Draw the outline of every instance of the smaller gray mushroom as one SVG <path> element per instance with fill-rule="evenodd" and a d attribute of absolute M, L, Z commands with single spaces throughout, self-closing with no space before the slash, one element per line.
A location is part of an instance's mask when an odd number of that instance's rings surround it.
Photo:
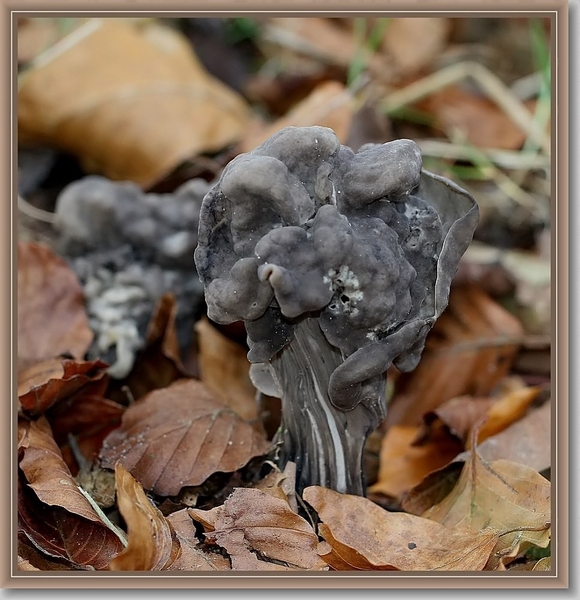
<path fill-rule="evenodd" d="M 317 483 L 343 492 L 363 494 L 362 455 L 366 436 L 385 418 L 385 373 L 393 363 L 402 370 L 412 370 L 419 361 L 428 332 L 447 304 L 450 286 L 460 258 L 471 241 L 478 219 L 478 208 L 472 196 L 448 180 L 422 170 L 420 149 L 410 139 L 363 146 L 357 153 L 341 145 L 331 129 L 319 127 L 285 128 L 248 154 L 237 156 L 224 170 L 219 180 L 202 202 L 195 262 L 204 288 L 209 317 L 220 323 L 245 321 L 254 384 L 265 393 L 282 397 L 282 424 L 279 435 L 281 463 L 291 460 L 297 463 L 298 489 Z"/>

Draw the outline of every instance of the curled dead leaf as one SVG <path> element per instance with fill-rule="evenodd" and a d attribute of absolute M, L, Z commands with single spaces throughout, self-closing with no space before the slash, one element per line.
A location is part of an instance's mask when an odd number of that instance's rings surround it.
<path fill-rule="evenodd" d="M 501 459 L 488 463 L 480 458 L 477 452 L 472 452 L 464 467 L 455 487 L 446 498 L 423 513 L 425 517 L 449 527 L 461 527 L 476 534 L 483 528 L 497 532 L 498 538 L 485 570 L 494 570 L 513 559 L 517 553 L 533 545 L 544 548 L 549 544 L 550 536 L 551 487 L 549 482 L 533 469 L 525 465 Z"/>
<path fill-rule="evenodd" d="M 419 446 L 413 445 L 419 432 L 419 427 L 394 426 L 388 429 L 381 443 L 379 471 L 377 482 L 369 488 L 369 493 L 378 493 L 393 497 L 400 500 L 403 494 L 419 483 L 428 474 L 442 467 L 454 458 L 463 448 L 463 443 L 449 435 L 439 437 Z"/>
<path fill-rule="evenodd" d="M 18 479 L 18 526 L 19 536 L 24 536 L 28 543 L 38 550 L 44 555 L 64 562 L 64 568 L 81 569 L 105 569 L 109 563 L 122 549 L 122 543 L 117 535 L 100 521 L 88 519 L 81 515 L 72 513 L 59 506 L 50 506 L 42 502 L 26 483 L 21 475 Z M 76 497 L 71 503 L 81 505 Z"/>
<path fill-rule="evenodd" d="M 270 444 L 228 407 L 214 398 L 199 381 L 183 379 L 175 382 L 166 388 L 153 391 L 130 406 L 123 415 L 121 427 L 111 433 L 104 441 L 100 456 L 102 467 L 113 468 L 118 461 L 147 489 L 161 496 L 176 496 L 183 487 L 200 485 L 211 475 L 217 472 L 232 472 L 246 465 L 250 459 L 265 454 Z"/>
<path fill-rule="evenodd" d="M 54 358 L 37 363 L 21 372 L 18 378 L 18 394 L 21 407 L 29 416 L 37 416 L 44 413 L 52 407 L 65 399 L 70 399 L 81 391 L 95 395 L 103 395 L 108 384 L 107 364 L 99 360 L 89 361 L 79 361 Z"/>
<path fill-rule="evenodd" d="M 319 532 L 332 549 L 331 553 L 326 545 L 321 546 L 321 556 L 337 569 L 348 565 L 350 569 L 367 570 L 478 571 L 483 569 L 497 540 L 497 535 L 489 532 L 472 533 L 456 528 L 449 528 L 428 519 L 400 512 L 388 512 L 364 497 L 342 494 L 316 485 L 304 489 L 304 498 L 317 512 L 322 522 L 319 526 Z"/>
<path fill-rule="evenodd" d="M 189 513 L 206 527 L 206 538 L 214 542 L 229 552 L 233 570 L 324 570 L 325 566 L 317 554 L 318 537 L 308 522 L 293 511 L 287 501 L 255 488 L 236 488 L 223 505 L 208 511 L 189 509 Z"/>
<path fill-rule="evenodd" d="M 42 244 L 19 242 L 18 248 L 18 361 L 20 370 L 43 360 L 61 355 L 69 355 L 77 359 L 82 359 L 91 344 L 93 337 L 84 306 L 84 298 L 81 286 L 73 272 L 62 258 L 56 255 L 49 247 Z"/>
<path fill-rule="evenodd" d="M 25 450 L 19 465 L 29 485 L 43 503 L 52 506 L 58 506 L 87 520 L 103 524 L 99 516 L 86 498 L 79 490 L 76 482 L 72 476 L 53 437 L 49 422 L 43 417 L 29 423 L 28 430 L 28 446 Z"/>
<path fill-rule="evenodd" d="M 181 555 L 181 548 L 173 528 L 158 509 L 149 501 L 142 487 L 125 468 L 118 464 L 115 470 L 117 494 L 117 505 L 127 525 L 127 547 L 112 560 L 108 566 L 110 570 L 117 571 L 137 570 L 154 571 L 166 569 Z"/>

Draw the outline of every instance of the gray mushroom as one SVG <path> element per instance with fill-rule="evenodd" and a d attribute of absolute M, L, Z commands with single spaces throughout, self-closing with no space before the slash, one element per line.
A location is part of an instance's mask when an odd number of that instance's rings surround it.
<path fill-rule="evenodd" d="M 195 263 L 204 288 L 209 317 L 220 324 L 245 321 L 254 383 L 262 392 L 282 397 L 282 424 L 279 432 L 280 462 L 296 461 L 298 489 L 315 483 L 347 493 L 364 494 L 362 457 L 366 437 L 386 417 L 385 374 L 392 363 L 405 372 L 417 366 L 428 332 L 447 304 L 452 277 L 477 225 L 478 209 L 473 197 L 447 179 L 422 170 L 420 149 L 409 139 L 363 146 L 357 153 L 340 144 L 332 129 L 320 127 L 286 127 L 253 150 L 232 160 L 202 202 Z"/>

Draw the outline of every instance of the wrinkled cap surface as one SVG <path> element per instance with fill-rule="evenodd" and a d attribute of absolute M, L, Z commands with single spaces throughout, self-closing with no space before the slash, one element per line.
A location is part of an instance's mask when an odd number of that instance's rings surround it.
<path fill-rule="evenodd" d="M 245 322 L 250 350 L 248 356 L 253 363 L 268 362 L 292 340 L 294 324 L 305 316 L 316 317 L 328 343 L 340 349 L 345 361 L 331 375 L 329 395 L 336 407 L 351 409 L 364 399 L 366 382 L 387 370 L 393 362 L 403 370 L 413 369 L 419 360 L 428 331 L 447 304 L 450 285 L 460 258 L 472 239 L 479 213 L 473 197 L 450 181 L 422 170 L 421 152 L 416 144 L 408 139 L 363 146 L 357 153 L 340 144 L 332 129 L 320 127 L 286 127 L 251 152 L 232 159 L 202 203 L 195 262 L 204 287 L 209 317 L 218 323 Z"/>

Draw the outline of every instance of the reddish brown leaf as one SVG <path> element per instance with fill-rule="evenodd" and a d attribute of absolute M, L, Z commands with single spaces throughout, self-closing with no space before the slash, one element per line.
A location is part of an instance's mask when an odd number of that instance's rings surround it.
<path fill-rule="evenodd" d="M 506 344 L 504 340 L 521 337 L 523 329 L 519 321 L 476 286 L 452 288 L 448 307 L 438 320 L 428 338 L 425 350 L 418 366 L 412 373 L 403 375 L 397 379 L 395 396 L 386 419 L 386 425 L 419 425 L 424 414 L 435 409 L 449 399 L 467 394 L 485 398 L 508 372 L 518 349 L 515 344 Z"/>
<path fill-rule="evenodd" d="M 82 359 L 91 344 L 93 336 L 84 307 L 84 298 L 82 289 L 75 275 L 62 258 L 58 256 L 48 247 L 41 244 L 20 242 L 18 246 L 18 351 L 19 370 L 40 361 L 63 354 L 68 354 L 78 359 Z"/>
<path fill-rule="evenodd" d="M 317 536 L 308 522 L 294 512 L 286 501 L 254 488 L 236 488 L 223 505 L 208 511 L 188 509 L 192 516 L 207 526 L 206 537 L 227 550 L 230 555 L 233 570 L 321 570 L 325 566 L 316 553 L 318 540 Z M 273 564 L 267 560 L 279 561 Z"/>
<path fill-rule="evenodd" d="M 379 493 L 399 499 L 407 491 L 416 485 L 429 473 L 440 468 L 454 458 L 463 448 L 461 442 L 449 435 L 439 437 L 420 446 L 414 446 L 414 441 L 417 437 L 420 428 L 414 427 L 393 426 L 387 430 L 381 444 L 379 474 L 377 482 L 369 488 L 369 493 Z"/>
<path fill-rule="evenodd" d="M 110 432 L 119 426 L 125 407 L 98 395 L 79 393 L 72 398 L 64 401 L 51 409 L 46 415 L 51 424 L 55 440 L 59 446 L 68 465 L 76 469 L 82 465 L 78 465 L 69 443 L 69 435 L 73 436 L 84 461 L 93 462 L 97 459 L 103 441 Z"/>
<path fill-rule="evenodd" d="M 76 394 L 81 390 L 98 395 L 104 394 L 108 383 L 107 369 L 108 365 L 100 360 L 88 361 L 78 361 L 67 359 L 49 359 L 36 364 L 22 372 L 18 379 L 18 391 L 20 404 L 29 416 L 37 416 L 44 413 L 50 408 L 63 400 Z"/>
<path fill-rule="evenodd" d="M 200 377 L 205 386 L 245 420 L 250 421 L 258 420 L 258 404 L 256 400 L 256 390 L 251 381 L 249 375 L 250 364 L 247 358 L 247 350 L 221 333 L 204 318 L 196 323 L 195 329 L 198 335 Z"/>
<path fill-rule="evenodd" d="M 420 107 L 435 116 L 438 127 L 446 131 L 457 129 L 464 135 L 469 143 L 477 147 L 488 148 L 498 148 L 512 150 L 520 149 L 525 140 L 526 134 L 500 107 L 491 100 L 463 87 L 456 85 L 451 85 L 434 93 L 421 103 Z M 533 110 L 533 103 L 528 104 Z"/>
<path fill-rule="evenodd" d="M 230 408 L 213 398 L 199 381 L 185 379 L 176 382 L 167 388 L 154 391 L 132 405 L 124 413 L 121 427 L 110 434 L 105 440 L 100 456 L 104 468 L 113 468 L 118 460 L 147 489 L 163 496 L 176 496 L 182 487 L 199 485 L 215 472 L 233 472 L 247 464 L 249 460 L 266 452 L 269 447 L 267 440 L 255 432 L 250 425 L 241 420 Z"/>
<path fill-rule="evenodd" d="M 165 569 L 173 563 L 179 556 L 181 552 L 180 546 L 172 526 L 146 496 L 142 486 L 119 464 L 115 470 L 118 508 L 126 523 L 128 532 L 127 538 L 128 546 L 110 562 L 109 569 L 115 571 L 131 571 L 135 570 L 156 571 Z"/>
<path fill-rule="evenodd" d="M 51 507 L 41 502 L 38 498 L 19 477 L 18 486 L 18 529 L 34 546 L 44 554 L 51 557 L 64 560 L 73 568 L 78 569 L 90 567 L 103 570 L 122 548 L 122 543 L 115 533 L 101 523 L 73 514 L 58 506 Z"/>
<path fill-rule="evenodd" d="M 148 327 L 145 346 L 138 356 L 130 373 L 122 383 L 130 390 L 133 399 L 140 399 L 149 392 L 158 389 L 165 388 L 176 380 L 189 375 L 182 363 L 179 347 L 175 322 L 177 314 L 177 305 L 174 295 L 170 293 L 166 293 L 159 299 L 149 322 Z"/>
<path fill-rule="evenodd" d="M 329 565 L 348 564 L 352 569 L 365 570 L 421 570 L 425 571 L 472 570 L 483 570 L 498 537 L 492 532 L 471 533 L 455 528 L 449 528 L 424 518 L 400 512 L 388 512 L 364 497 L 343 494 L 317 486 L 305 488 L 303 497 L 317 512 L 322 522 L 319 526 L 319 532 L 332 548 Z M 327 545 L 320 548 L 323 556 L 329 555 Z"/>

